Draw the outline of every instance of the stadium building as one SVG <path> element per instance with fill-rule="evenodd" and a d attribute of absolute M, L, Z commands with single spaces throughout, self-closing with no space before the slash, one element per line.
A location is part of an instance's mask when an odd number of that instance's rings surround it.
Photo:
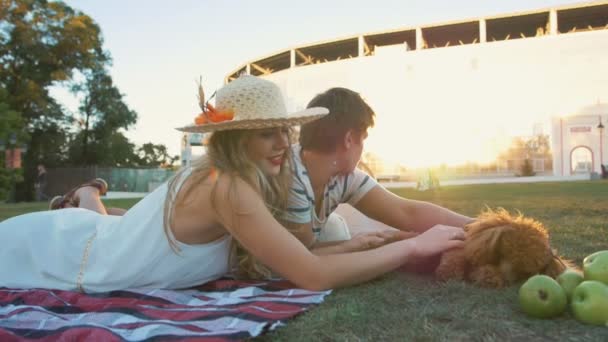
<path fill-rule="evenodd" d="M 272 54 L 246 62 L 227 75 L 225 81 L 229 82 L 244 72 L 271 80 L 280 85 L 291 111 L 302 109 L 313 96 L 329 88 L 339 86 L 351 88 L 361 93 L 377 113 L 376 127 L 370 133 L 366 148 L 383 160 L 410 167 L 430 166 L 437 162 L 457 165 L 471 161 L 491 163 L 505 146 L 511 134 L 530 135 L 533 126 L 543 123 L 551 134 L 554 175 L 567 175 L 578 172 L 601 172 L 600 164 L 608 163 L 605 132 L 599 122 L 608 123 L 608 106 L 580 111 L 601 101 L 608 102 L 608 1 L 591 2 L 536 10 L 367 33 L 305 45 L 290 47 Z M 571 114 L 580 114 L 578 119 L 568 119 Z"/>

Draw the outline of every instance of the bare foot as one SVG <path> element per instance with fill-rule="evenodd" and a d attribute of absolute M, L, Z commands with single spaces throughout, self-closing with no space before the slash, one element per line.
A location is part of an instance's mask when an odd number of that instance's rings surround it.
<path fill-rule="evenodd" d="M 72 207 L 79 207 L 81 197 L 82 198 L 92 198 L 86 196 L 94 196 L 99 201 L 99 195 L 105 195 L 108 189 L 108 185 L 106 181 L 100 178 L 97 178 L 89 182 L 83 184 L 71 190 L 63 196 L 56 196 L 49 202 L 49 209 L 54 210 Z"/>
<path fill-rule="evenodd" d="M 72 201 L 71 202 L 72 206 L 79 206 L 81 199 L 83 198 L 100 197 L 100 191 L 97 187 L 91 186 L 83 186 L 85 187 L 78 188 L 74 193 L 72 197 Z"/>

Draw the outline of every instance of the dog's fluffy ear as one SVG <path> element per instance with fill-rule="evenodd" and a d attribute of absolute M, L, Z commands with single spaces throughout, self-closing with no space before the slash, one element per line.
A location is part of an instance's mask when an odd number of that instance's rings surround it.
<path fill-rule="evenodd" d="M 466 260 L 473 265 L 494 264 L 499 257 L 497 253 L 498 249 L 497 246 L 500 240 L 501 230 L 496 228 L 501 226 L 505 223 L 505 219 L 490 209 L 487 210 L 479 215 L 475 221 L 465 226 L 466 234 L 466 243 L 464 248 L 464 252 Z"/>
<path fill-rule="evenodd" d="M 501 238 L 505 234 L 513 230 L 511 225 L 518 219 L 521 218 L 521 213 L 518 218 L 514 218 L 507 210 L 500 208 L 493 210 L 488 208 L 478 216 L 476 220 L 466 226 L 466 233 L 467 235 L 465 247 L 466 260 L 473 265 L 496 264 L 499 258 Z"/>
<path fill-rule="evenodd" d="M 504 226 L 497 226 L 485 225 L 476 227 L 472 225 L 467 234 L 464 250 L 466 260 L 473 265 L 494 264 L 498 262 L 499 254 L 499 245 L 501 236 L 508 227 Z"/>

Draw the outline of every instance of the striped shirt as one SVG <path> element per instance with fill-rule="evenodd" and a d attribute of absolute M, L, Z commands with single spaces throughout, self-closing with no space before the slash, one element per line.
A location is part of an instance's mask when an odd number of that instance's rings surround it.
<path fill-rule="evenodd" d="M 292 184 L 286 212 L 283 215 L 283 219 L 287 221 L 302 224 L 312 222 L 312 228 L 315 235 L 318 238 L 321 231 L 325 225 L 329 216 L 337 207 L 341 203 L 347 203 L 354 205 L 370 190 L 378 184 L 375 180 L 363 171 L 356 169 L 351 173 L 346 175 L 337 175 L 331 178 L 325 187 L 322 205 L 318 214 L 315 211 L 315 202 L 314 193 L 308 173 L 301 159 L 300 153 L 302 149 L 299 144 L 292 145 L 292 163 L 294 170 L 294 179 Z"/>

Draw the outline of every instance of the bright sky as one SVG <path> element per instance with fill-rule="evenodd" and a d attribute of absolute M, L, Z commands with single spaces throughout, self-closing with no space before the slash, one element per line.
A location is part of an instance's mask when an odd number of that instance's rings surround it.
<path fill-rule="evenodd" d="M 181 0 L 177 1 L 155 0 L 140 1 L 108 0 L 102 1 L 68 0 L 67 3 L 89 15 L 100 25 L 105 42 L 104 47 L 113 57 L 112 75 L 130 107 L 139 113 L 138 124 L 126 134 L 137 143 L 151 142 L 165 144 L 173 155 L 179 153 L 180 133 L 172 129 L 191 122 L 198 111 L 195 80 L 202 74 L 207 91 L 221 87 L 224 76 L 245 62 L 294 46 L 363 33 L 404 27 L 536 9 L 578 2 L 561 0 L 393 0 L 366 0 L 330 1 L 324 0 L 292 1 L 277 0 L 237 1 Z M 58 97 L 70 108 L 74 108 L 74 102 L 63 92 L 57 90 Z"/>

